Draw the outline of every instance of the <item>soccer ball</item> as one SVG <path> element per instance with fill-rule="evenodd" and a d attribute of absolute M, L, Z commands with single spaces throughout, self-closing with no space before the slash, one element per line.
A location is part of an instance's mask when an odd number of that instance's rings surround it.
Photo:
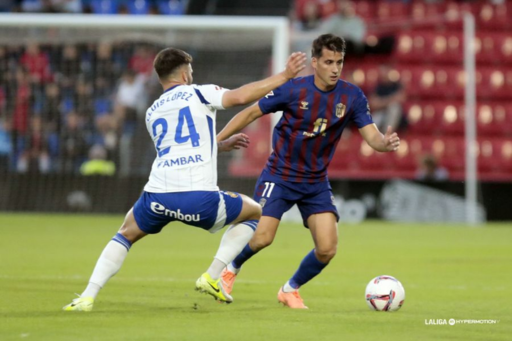
<path fill-rule="evenodd" d="M 395 311 L 401 308 L 405 299 L 405 291 L 401 283 L 396 278 L 386 275 L 376 277 L 369 282 L 366 288 L 365 297 L 367 303 L 370 309 L 378 311 Z"/>

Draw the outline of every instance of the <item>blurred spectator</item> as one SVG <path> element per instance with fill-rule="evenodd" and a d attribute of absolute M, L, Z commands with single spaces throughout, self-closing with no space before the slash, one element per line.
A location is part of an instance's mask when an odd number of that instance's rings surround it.
<path fill-rule="evenodd" d="M 60 124 L 62 115 L 61 110 L 61 100 L 60 89 L 56 83 L 48 83 L 45 88 L 45 94 L 40 114 L 43 121 L 44 127 L 47 134 L 51 134 L 59 132 L 61 128 Z"/>
<path fill-rule="evenodd" d="M 5 121 L 0 118 L 0 171 L 4 172 L 8 170 L 9 166 L 9 157 L 11 153 L 12 148 L 11 147 L 11 143 L 7 125 Z"/>
<path fill-rule="evenodd" d="M 63 47 L 62 55 L 62 59 L 58 63 L 57 67 L 59 72 L 62 77 L 61 83 L 68 86 L 75 82 L 81 72 L 81 62 L 77 47 L 74 45 L 67 45 Z"/>
<path fill-rule="evenodd" d="M 308 31 L 317 29 L 320 25 L 322 21 L 321 5 L 315 0 L 308 0 L 302 4 L 302 7 L 298 14 L 297 20 L 297 28 L 303 31 Z"/>
<path fill-rule="evenodd" d="M 347 49 L 349 50 L 362 51 L 367 30 L 366 25 L 363 19 L 356 15 L 355 6 L 352 1 L 342 0 L 337 0 L 337 12 L 325 20 L 320 27 L 320 30 L 324 33 L 331 33 L 343 37 L 347 42 Z"/>
<path fill-rule="evenodd" d="M 112 89 L 108 85 L 108 81 L 103 77 L 98 77 L 95 82 L 94 93 L 94 107 L 95 117 L 101 116 L 112 113 L 112 106 L 111 104 L 112 100 L 111 95 Z"/>
<path fill-rule="evenodd" d="M 82 164 L 80 168 L 80 173 L 85 176 L 98 175 L 104 175 L 111 176 L 115 174 L 116 168 L 114 162 L 107 160 L 107 152 L 103 146 L 99 145 L 94 145 L 89 151 L 89 159 Z"/>
<path fill-rule="evenodd" d="M 79 167 L 86 157 L 88 148 L 87 140 L 88 132 L 84 129 L 79 117 L 76 113 L 72 112 L 67 115 L 65 124 L 60 137 L 60 167 L 63 172 L 75 172 Z"/>
<path fill-rule="evenodd" d="M 160 14 L 169 15 L 180 15 L 184 14 L 187 0 L 156 0 L 157 2 L 157 8 Z"/>
<path fill-rule="evenodd" d="M 149 45 L 142 46 L 132 43 L 121 43 L 114 45 L 107 42 L 99 44 L 89 43 L 85 45 L 70 44 L 64 45 L 53 44 L 42 48 L 38 43 L 16 46 L 0 47 L 0 120 L 3 124 L 0 133 L 1 142 L 0 155 L 9 153 L 10 169 L 25 172 L 32 171 L 49 172 L 55 159 L 55 169 L 62 172 L 79 172 L 80 166 L 86 158 L 90 145 L 99 144 L 107 151 L 107 158 L 114 161 L 118 170 L 127 174 L 131 172 L 134 143 L 133 138 L 136 128 L 146 109 L 148 92 L 146 85 L 147 80 L 154 76 L 152 70 L 153 48 Z M 153 96 L 160 96 L 160 88 Z M 10 143 L 4 143 L 7 137 Z"/>
<path fill-rule="evenodd" d="M 150 0 L 131 0 L 133 1 L 128 1 L 126 4 L 127 10 L 129 14 L 140 15 L 145 15 L 150 14 L 151 6 Z"/>
<path fill-rule="evenodd" d="M 48 56 L 40 50 L 39 44 L 33 42 L 28 44 L 25 52 L 21 57 L 20 61 L 21 65 L 25 67 L 28 71 L 30 75 L 32 83 L 36 84 L 43 83 L 47 82 L 52 80 L 52 75 Z"/>
<path fill-rule="evenodd" d="M 76 92 L 74 98 L 74 110 L 84 119 L 86 124 L 91 124 L 93 120 L 94 107 L 93 100 L 93 87 L 91 83 L 83 78 L 76 83 Z"/>
<path fill-rule="evenodd" d="M 431 154 L 426 154 L 420 158 L 420 162 L 419 167 L 416 173 L 416 179 L 422 181 L 447 181 L 449 177 L 448 171 L 443 167 L 439 166 L 437 161 L 435 157 Z"/>
<path fill-rule="evenodd" d="M 7 106 L 6 93 L 4 89 L 4 87 L 0 82 L 0 120 L 6 118 L 7 114 Z"/>
<path fill-rule="evenodd" d="M 13 96 L 14 105 L 13 112 L 11 119 L 11 134 L 13 153 L 16 158 L 18 154 L 23 148 L 25 139 L 28 129 L 29 115 L 32 102 L 32 94 L 28 72 L 23 68 L 19 68 L 16 72 L 16 82 L 12 85 L 14 98 Z"/>
<path fill-rule="evenodd" d="M 89 71 L 90 77 L 94 78 L 100 75 L 110 82 L 108 86 L 113 86 L 115 82 L 121 75 L 123 67 L 119 61 L 114 58 L 112 45 L 108 43 L 101 43 L 96 46 L 90 46 L 90 52 L 93 53 L 92 60 L 92 66 Z"/>
<path fill-rule="evenodd" d="M 382 64 L 379 68 L 379 75 L 377 85 L 369 97 L 369 103 L 372 113 L 373 120 L 381 132 L 385 132 L 390 125 L 394 131 L 405 125 L 402 105 L 406 98 L 405 90 L 399 79 L 399 74 L 386 64 Z"/>
<path fill-rule="evenodd" d="M 80 0 L 47 0 L 50 4 L 52 11 L 58 12 L 77 13 L 81 13 L 83 9 L 82 6 L 82 1 Z"/>
<path fill-rule="evenodd" d="M 34 116 L 31 120 L 30 129 L 25 142 L 25 148 L 18 159 L 17 164 L 17 171 L 21 173 L 34 172 L 48 173 L 50 171 L 51 165 L 48 149 L 47 139 L 43 129 L 43 124 L 40 116 Z"/>
<path fill-rule="evenodd" d="M 108 114 L 107 115 L 97 116 L 95 119 L 95 130 L 92 137 L 92 144 L 99 144 L 105 147 L 110 153 L 113 157 L 115 153 L 118 146 L 118 134 L 116 133 L 117 129 L 117 121 L 112 115 Z"/>
<path fill-rule="evenodd" d="M 23 12 L 38 12 L 43 10 L 43 4 L 42 0 L 22 0 L 22 3 L 21 8 Z"/>
<path fill-rule="evenodd" d="M 92 13 L 99 14 L 114 14 L 118 13 L 118 7 L 117 9 L 118 4 L 116 0 L 90 0 L 86 6 L 85 10 Z"/>
<path fill-rule="evenodd" d="M 116 95 L 115 106 L 116 116 L 121 124 L 123 134 L 133 135 L 135 129 L 137 120 L 138 112 L 145 107 L 145 80 L 144 76 L 138 75 L 132 70 L 127 70 L 124 74 L 118 88 Z"/>
<path fill-rule="evenodd" d="M 130 58 L 129 67 L 138 74 L 141 74 L 147 77 L 150 77 L 153 71 L 153 63 L 155 55 L 150 47 L 144 46 L 140 46 L 135 49 L 134 55 Z"/>
<path fill-rule="evenodd" d="M 2 46 L 0 46 L 0 87 L 5 81 L 6 75 L 9 69 L 9 62 L 6 48 Z"/>
<path fill-rule="evenodd" d="M 13 0 L 1 0 L 0 3 L 0 13 L 3 12 L 11 12 L 14 6 L 14 4 Z"/>

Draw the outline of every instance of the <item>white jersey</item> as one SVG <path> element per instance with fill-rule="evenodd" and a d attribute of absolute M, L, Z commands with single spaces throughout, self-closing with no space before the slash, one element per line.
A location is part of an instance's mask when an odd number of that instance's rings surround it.
<path fill-rule="evenodd" d="M 194 85 L 180 85 L 170 88 L 161 95 L 146 112 L 146 125 L 149 133 L 153 140 L 157 153 L 149 178 L 144 190 L 153 193 L 162 193 L 192 191 L 218 191 L 217 180 L 217 147 L 215 121 L 217 109 L 224 109 L 222 105 L 222 97 L 227 90 L 215 85 L 206 85 L 200 86 Z"/>

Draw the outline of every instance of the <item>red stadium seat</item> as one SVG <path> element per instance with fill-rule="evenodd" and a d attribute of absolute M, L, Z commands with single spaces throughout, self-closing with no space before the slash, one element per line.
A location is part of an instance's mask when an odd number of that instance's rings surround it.
<path fill-rule="evenodd" d="M 476 15 L 478 27 L 485 30 L 503 30 L 511 27 L 510 20 L 512 16 L 512 11 L 511 4 L 506 1 L 502 4 L 494 5 L 490 3 L 482 3 L 476 7 L 475 15 Z"/>
<path fill-rule="evenodd" d="M 430 134 L 435 131 L 438 127 L 439 123 L 439 113 L 436 113 L 436 108 L 429 102 L 412 101 L 404 104 L 404 111 L 408 121 L 409 125 L 408 130 L 413 134 Z"/>
<path fill-rule="evenodd" d="M 462 70 L 457 67 L 445 67 L 433 65 L 431 66 L 402 66 L 398 67 L 401 79 L 406 87 L 408 95 L 413 97 L 434 98 L 459 98 L 463 96 L 464 90 L 464 80 L 460 73 Z"/>
<path fill-rule="evenodd" d="M 463 47 L 462 33 L 457 31 L 440 32 L 426 31 L 406 31 L 398 34 L 398 42 L 395 51 L 395 56 L 398 60 L 408 62 L 415 62 L 422 63 L 427 60 L 432 62 L 455 63 L 462 63 Z"/>
<path fill-rule="evenodd" d="M 397 38 L 396 48 L 394 52 L 395 58 L 403 62 L 420 62 L 430 58 L 431 56 L 434 35 L 430 32 L 422 32 L 406 31 L 400 33 Z"/>
<path fill-rule="evenodd" d="M 417 170 L 419 162 L 419 158 L 423 154 L 421 142 L 416 139 L 412 138 L 412 134 L 401 138 L 401 144 L 399 150 L 393 153 L 388 154 L 392 161 L 393 169 L 397 171 L 407 171 L 413 173 Z"/>
<path fill-rule="evenodd" d="M 447 26 L 454 29 L 462 29 L 463 25 L 462 18 L 462 13 L 467 12 L 476 13 L 477 9 L 476 5 L 471 3 L 465 2 L 457 2 L 453 1 L 448 3 L 447 3 L 445 11 L 445 16 L 448 20 L 446 23 Z"/>
<path fill-rule="evenodd" d="M 436 62 L 449 63 L 461 63 L 463 59 L 463 38 L 462 33 L 452 31 L 448 32 L 438 33 L 434 34 L 433 42 L 431 46 L 432 51 L 430 55 L 432 57 L 432 61 Z"/>
<path fill-rule="evenodd" d="M 384 171 L 388 170 L 392 168 L 392 160 L 388 157 L 387 153 L 377 152 L 370 147 L 366 142 L 362 140 L 359 145 L 358 154 L 360 169 L 366 171 Z"/>
<path fill-rule="evenodd" d="M 357 170 L 360 168 L 358 155 L 359 151 L 359 147 L 362 141 L 362 139 L 358 133 L 353 133 L 348 136 L 345 133 L 340 140 L 337 147 L 334 155 L 329 166 L 329 171 L 352 170 Z"/>
<path fill-rule="evenodd" d="M 366 21 L 367 22 L 368 22 L 374 19 L 375 15 L 375 6 L 372 1 L 356 1 L 358 2 L 354 2 L 356 14 Z"/>
<path fill-rule="evenodd" d="M 411 6 L 411 17 L 417 21 L 424 22 L 435 22 L 435 19 L 441 17 L 444 13 L 446 8 L 446 4 L 442 2 L 428 3 L 421 1 L 414 1 Z"/>
<path fill-rule="evenodd" d="M 439 129 L 443 134 L 448 136 L 457 135 L 463 135 L 465 127 L 464 126 L 465 108 L 463 102 L 445 102 L 443 103 L 437 103 L 438 108 L 437 109 L 441 117 L 440 122 Z"/>
<path fill-rule="evenodd" d="M 477 62 L 482 63 L 487 63 L 500 62 L 502 58 L 501 59 L 500 46 L 500 37 L 494 34 L 486 33 L 478 33 L 475 39 L 475 50 L 476 58 Z"/>
<path fill-rule="evenodd" d="M 354 67 L 350 70 L 345 70 L 344 73 L 347 77 L 363 90 L 366 94 L 373 90 L 377 83 L 379 73 L 378 64 L 373 63 L 371 64 L 363 63 L 365 64 L 360 64 Z"/>
<path fill-rule="evenodd" d="M 512 69 L 495 68 L 486 67 L 482 67 L 477 69 L 481 74 L 481 80 L 477 87 L 477 94 L 479 98 L 492 99 L 506 99 L 510 98 L 510 94 L 512 90 Z"/>
<path fill-rule="evenodd" d="M 509 175 L 509 179 L 512 179 L 512 140 L 510 139 L 505 139 L 497 143 L 499 149 L 500 157 L 500 171 Z"/>
<path fill-rule="evenodd" d="M 512 63 L 512 38 L 509 33 L 504 35 L 500 35 L 496 45 L 497 45 L 497 49 L 496 54 L 500 56 L 500 62 L 509 64 Z"/>
<path fill-rule="evenodd" d="M 380 1 L 376 6 L 376 19 L 383 21 L 395 20 L 400 19 L 405 19 L 409 17 L 410 5 L 403 2 L 396 2 Z"/>
<path fill-rule="evenodd" d="M 459 137 L 457 138 L 453 138 L 437 139 L 433 142 L 432 146 L 432 150 L 433 154 L 437 157 L 441 164 L 448 169 L 450 173 L 464 172 L 465 166 L 465 151 L 464 138 Z"/>
<path fill-rule="evenodd" d="M 477 128 L 479 136 L 505 136 L 506 134 L 510 134 L 510 127 L 512 127 L 512 105 L 507 104 L 483 102 L 478 104 L 477 113 Z"/>
<path fill-rule="evenodd" d="M 500 166 L 500 157 L 499 142 L 488 139 L 480 139 L 478 142 L 477 154 L 478 156 L 478 169 L 479 175 L 488 175 L 495 172 L 499 170 Z"/>

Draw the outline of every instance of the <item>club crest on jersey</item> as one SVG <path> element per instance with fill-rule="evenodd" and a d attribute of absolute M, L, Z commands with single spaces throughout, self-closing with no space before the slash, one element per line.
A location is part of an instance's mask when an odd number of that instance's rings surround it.
<path fill-rule="evenodd" d="M 308 107 L 309 103 L 305 101 L 301 101 L 300 104 L 300 109 L 304 110 L 308 110 L 309 109 Z"/>
<path fill-rule="evenodd" d="M 338 103 L 336 106 L 336 113 L 335 111 L 336 117 L 341 118 L 345 115 L 346 107 L 343 103 Z"/>
<path fill-rule="evenodd" d="M 233 192 L 228 191 L 224 191 L 225 194 L 228 195 L 233 198 L 237 198 L 239 195 Z"/>

